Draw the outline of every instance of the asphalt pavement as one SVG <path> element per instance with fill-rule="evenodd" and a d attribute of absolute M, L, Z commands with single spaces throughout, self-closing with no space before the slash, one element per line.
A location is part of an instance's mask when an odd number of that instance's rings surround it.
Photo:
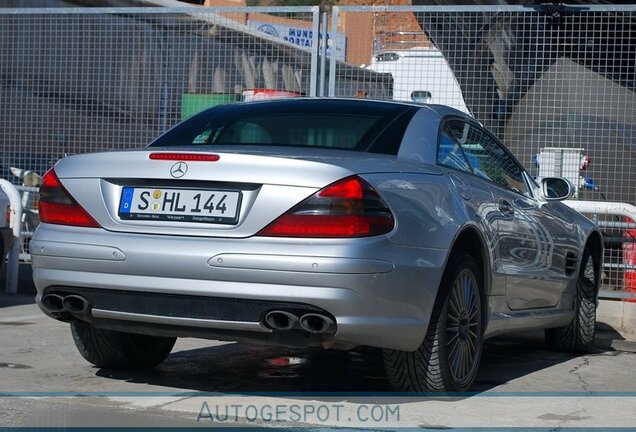
<path fill-rule="evenodd" d="M 131 372 L 95 368 L 83 360 L 74 347 L 68 325 L 46 318 L 34 304 L 31 295 L 0 296 L 0 427 L 171 426 L 305 426 L 321 429 L 336 426 L 372 428 L 423 427 L 429 429 L 453 427 L 636 427 L 636 342 L 623 339 L 609 328 L 601 328 L 594 352 L 581 356 L 545 351 L 542 333 L 525 333 L 489 340 L 486 344 L 480 372 L 472 392 L 451 397 L 394 394 L 385 379 L 379 351 L 371 349 L 343 352 L 282 348 L 193 339 L 179 339 L 169 358 L 153 371 Z"/>

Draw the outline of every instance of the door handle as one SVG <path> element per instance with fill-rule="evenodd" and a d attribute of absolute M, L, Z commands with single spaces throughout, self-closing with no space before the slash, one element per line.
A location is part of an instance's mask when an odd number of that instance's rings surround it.
<path fill-rule="evenodd" d="M 514 209 L 512 205 L 506 200 L 500 200 L 498 204 L 498 208 L 501 213 L 505 216 L 508 217 L 512 217 L 514 214 Z"/>

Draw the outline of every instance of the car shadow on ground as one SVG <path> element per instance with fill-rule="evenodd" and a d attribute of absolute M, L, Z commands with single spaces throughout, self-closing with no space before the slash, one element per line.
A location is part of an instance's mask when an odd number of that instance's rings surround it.
<path fill-rule="evenodd" d="M 135 372 L 101 369 L 96 372 L 98 376 L 174 388 L 208 392 L 266 393 L 273 392 L 387 392 L 391 390 L 384 374 L 380 351 L 371 349 L 359 351 L 345 352 L 286 348 L 234 343 L 172 353 L 156 370 Z"/>
<path fill-rule="evenodd" d="M 137 372 L 99 369 L 96 374 L 101 377 L 173 388 L 175 392 L 192 391 L 238 393 L 322 393 L 336 396 L 340 393 L 352 394 L 369 393 L 388 393 L 393 392 L 385 376 L 380 349 L 366 349 L 344 352 L 283 348 L 233 343 L 214 347 L 174 352 L 156 370 Z M 543 331 L 490 339 L 486 342 L 480 370 L 471 392 L 483 392 L 513 380 L 572 359 L 577 355 L 547 351 L 544 347 Z"/>

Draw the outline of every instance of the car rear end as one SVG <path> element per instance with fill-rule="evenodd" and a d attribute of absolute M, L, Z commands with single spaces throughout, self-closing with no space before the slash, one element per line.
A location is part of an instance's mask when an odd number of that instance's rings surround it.
<path fill-rule="evenodd" d="M 263 133 L 276 134 L 276 129 L 260 130 L 256 120 L 251 127 L 252 139 L 237 135 L 225 123 L 224 132 L 184 124 L 144 150 L 73 156 L 61 161 L 43 177 L 40 207 L 41 224 L 30 243 L 38 303 L 46 314 L 60 320 L 81 320 L 99 328 L 163 336 L 186 336 L 292 345 L 315 345 L 339 348 L 366 345 L 399 349 L 415 349 L 422 341 L 436 290 L 421 288 L 421 280 L 438 281 L 446 252 L 438 249 L 403 246 L 391 240 L 399 225 L 389 203 L 377 192 L 386 167 L 396 163 L 394 155 L 366 155 L 369 164 L 359 162 L 366 151 L 347 147 L 357 145 L 395 146 L 375 140 L 410 109 L 373 115 L 357 114 L 368 124 L 346 148 L 280 146 L 281 137 L 262 144 Z M 196 142 L 224 135 L 222 146 Z M 325 104 L 313 118 L 332 108 Z M 320 145 L 332 137 L 314 137 Z M 314 139 L 303 131 L 302 140 Z"/>

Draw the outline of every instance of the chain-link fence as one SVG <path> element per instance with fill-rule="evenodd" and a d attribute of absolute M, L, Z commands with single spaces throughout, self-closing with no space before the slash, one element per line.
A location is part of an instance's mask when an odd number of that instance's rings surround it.
<path fill-rule="evenodd" d="M 1 93 L 0 112 L 3 169 L 12 166 L 40 171 L 65 154 L 116 148 L 140 147 L 183 118 L 207 106 L 239 99 L 244 90 L 262 88 L 277 89 L 295 94 L 315 95 L 317 44 L 301 46 L 282 40 L 255 27 L 253 22 L 292 22 L 299 28 L 316 35 L 307 38 L 310 42 L 317 39 L 317 8 L 279 8 L 248 13 L 240 9 L 190 9 L 178 10 L 147 8 L 119 9 L 85 9 L 24 10 L 13 13 L 0 12 Z"/>
<path fill-rule="evenodd" d="M 551 175 L 566 176 L 576 184 L 578 199 L 636 203 L 636 6 L 599 6 L 569 7 L 550 5 L 533 7 L 395 6 L 383 7 L 345 6 L 333 8 L 332 29 L 347 28 L 354 22 L 364 22 L 355 34 L 348 30 L 347 60 L 365 70 L 390 73 L 393 79 L 392 99 L 444 104 L 472 114 L 499 137 L 531 172 L 544 176 Z M 635 268 L 626 258 L 634 240 L 621 218 L 609 215 L 597 218 L 607 232 L 605 286 L 609 290 L 621 289 Z M 366 92 L 351 76 L 354 87 L 331 82 L 329 96 L 349 96 Z M 343 76 L 339 63 L 330 64 L 331 77 Z"/>
<path fill-rule="evenodd" d="M 515 154 L 525 166 L 533 171 L 537 155 L 545 148 L 580 148 L 592 159 L 582 176 L 592 178 L 599 191 L 582 188 L 579 198 L 587 200 L 606 200 L 635 203 L 636 197 L 636 6 L 586 7 L 335 7 L 332 26 L 347 26 L 351 20 L 364 20 L 367 24 L 356 38 L 350 34 L 346 58 L 364 69 L 391 73 L 394 81 L 393 98 L 446 104 L 471 113 L 502 140 Z M 331 95 L 350 96 L 365 88 L 335 86 L 329 90 Z M 339 65 L 332 64 L 332 73 L 339 74 Z"/>
<path fill-rule="evenodd" d="M 41 174 L 63 155 L 92 151 L 141 147 L 182 119 L 207 107 L 239 100 L 247 89 L 278 89 L 292 95 L 315 95 L 316 81 L 318 8 L 310 8 L 238 9 L 189 9 L 175 10 L 155 8 L 104 9 L 54 9 L 0 10 L 0 143 L 0 175 L 16 183 L 22 182 L 27 171 Z M 26 188 L 22 252 L 28 252 L 28 239 L 37 223 L 36 194 Z M 287 23 L 305 39 L 289 41 L 263 31 L 271 23 Z M 27 175 L 26 185 L 38 182 Z"/>
<path fill-rule="evenodd" d="M 320 19 L 318 7 L 216 8 L 0 9 L 0 175 L 19 184 L 27 169 L 40 174 L 65 154 L 143 146 L 180 120 L 207 107 L 223 103 L 276 96 L 347 96 L 447 104 L 475 116 L 504 142 L 530 171 L 538 175 L 565 175 L 578 185 L 578 199 L 636 203 L 636 6 L 504 6 L 342 7 L 334 7 L 331 16 Z M 611 216 L 598 219 L 608 231 L 605 286 L 611 289 L 623 287 L 632 266 L 624 260 L 634 242 L 623 221 Z"/>

